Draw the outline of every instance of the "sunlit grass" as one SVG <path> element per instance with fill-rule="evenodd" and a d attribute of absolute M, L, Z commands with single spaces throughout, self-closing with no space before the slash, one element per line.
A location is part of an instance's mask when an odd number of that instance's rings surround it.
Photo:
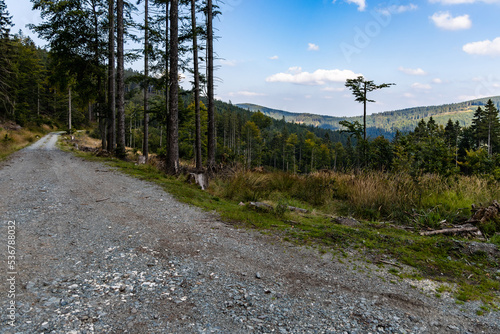
<path fill-rule="evenodd" d="M 26 127 L 16 130 L 8 130 L 0 127 L 0 161 L 4 159 L 13 153 L 35 142 L 47 133 L 51 131 L 50 127 L 45 125 L 37 128 L 37 126 Z"/>

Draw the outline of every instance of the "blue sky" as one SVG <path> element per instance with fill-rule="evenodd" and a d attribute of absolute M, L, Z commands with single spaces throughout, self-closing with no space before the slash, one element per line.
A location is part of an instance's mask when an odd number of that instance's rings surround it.
<path fill-rule="evenodd" d="M 378 101 L 369 105 L 368 112 L 372 113 L 409 107 L 457 102 L 479 97 L 500 95 L 500 75 L 497 68 L 500 61 L 500 0 L 396 0 L 382 1 L 360 0 L 225 0 L 221 7 L 222 14 L 214 23 L 220 38 L 214 46 L 218 55 L 216 76 L 220 79 L 216 89 L 217 98 L 234 103 L 248 102 L 295 112 L 306 112 L 336 116 L 362 115 L 362 107 L 344 87 L 345 80 L 360 75 L 377 83 L 393 83 L 397 85 L 373 93 L 368 97 Z M 16 25 L 13 30 L 24 29 L 25 23 L 39 23 L 38 14 L 30 12 L 31 4 L 26 0 L 5 0 Z"/>

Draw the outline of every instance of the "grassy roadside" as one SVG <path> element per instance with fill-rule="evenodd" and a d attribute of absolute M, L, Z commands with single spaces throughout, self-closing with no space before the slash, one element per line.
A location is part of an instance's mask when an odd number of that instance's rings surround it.
<path fill-rule="evenodd" d="M 222 219 L 238 227 L 256 229 L 264 233 L 275 235 L 286 241 L 317 248 L 321 252 L 333 253 L 340 261 L 348 261 L 348 253 L 354 253 L 365 260 L 394 275 L 395 280 L 410 279 L 415 280 L 430 279 L 443 284 L 434 292 L 437 299 L 445 292 L 451 293 L 459 304 L 467 301 L 478 300 L 483 301 L 483 306 L 477 310 L 478 314 L 500 309 L 500 269 L 497 258 L 493 258 L 484 252 L 464 252 L 465 239 L 441 236 L 423 237 L 417 233 L 396 228 L 391 224 L 368 221 L 360 221 L 350 226 L 339 224 L 335 221 L 335 216 L 325 203 L 312 204 L 308 201 L 295 198 L 284 197 L 282 192 L 269 190 L 265 187 L 259 188 L 257 181 L 253 182 L 255 189 L 246 189 L 249 193 L 245 195 L 244 188 L 248 188 L 248 184 L 235 178 L 214 180 L 208 191 L 202 191 L 195 186 L 187 184 L 185 176 L 175 177 L 167 176 L 150 165 L 140 165 L 111 158 L 97 157 L 89 153 L 74 151 L 77 156 L 106 163 L 129 175 L 157 184 L 181 201 L 201 208 L 208 211 L 216 211 Z M 241 200 L 260 200 L 264 198 L 275 209 L 267 210 L 253 209 L 246 205 L 239 205 Z M 308 213 L 296 213 L 287 209 L 288 205 L 309 209 Z M 411 273 L 396 266 L 390 266 L 389 263 L 400 263 L 416 269 Z M 317 183 L 311 187 L 311 193 L 325 193 L 326 184 L 321 189 Z M 65 150 L 73 150 L 69 145 L 62 143 Z M 251 176 L 261 178 L 268 184 L 267 176 Z M 294 180 L 285 180 L 281 182 L 293 184 Z M 355 188 L 355 181 L 351 181 L 351 188 Z M 349 204 L 349 196 L 348 199 L 340 206 Z M 344 194 L 350 189 L 343 189 Z M 240 186 L 234 183 L 241 182 Z"/>
<path fill-rule="evenodd" d="M 23 128 L 17 127 L 12 123 L 7 123 L 5 124 L 0 124 L 0 161 L 4 160 L 13 153 L 35 142 L 43 136 L 51 131 L 55 131 L 47 125 L 36 126 L 34 125 L 29 125 Z"/>

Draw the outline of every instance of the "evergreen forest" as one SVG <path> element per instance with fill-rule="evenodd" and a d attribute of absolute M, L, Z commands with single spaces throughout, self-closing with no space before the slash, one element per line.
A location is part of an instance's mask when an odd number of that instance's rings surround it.
<path fill-rule="evenodd" d="M 216 170 L 228 165 L 251 169 L 257 167 L 299 174 L 323 170 L 344 171 L 374 170 L 383 172 L 434 173 L 447 176 L 456 174 L 487 175 L 500 180 L 500 128 L 498 98 L 485 99 L 437 107 L 422 107 L 368 116 L 366 141 L 362 135 L 364 130 L 358 118 L 330 118 L 322 116 L 286 113 L 254 105 L 235 105 L 214 99 L 213 32 L 211 22 L 219 13 L 211 1 L 153 1 L 142 5 L 149 9 L 140 22 L 135 22 L 131 13 L 138 11 L 134 4 L 120 0 L 83 2 L 76 0 L 61 2 L 32 1 L 33 8 L 41 11 L 43 22 L 29 27 L 49 44 L 43 49 L 20 31 L 14 34 L 10 15 L 4 1 L 0 0 L 0 71 L 0 119 L 13 121 L 22 126 L 29 124 L 53 124 L 71 131 L 88 128 L 93 137 L 100 139 L 102 149 L 125 159 L 128 150 L 147 157 L 153 153 L 167 162 L 167 170 L 175 174 L 179 172 L 180 163 Z M 192 89 L 181 88 L 179 78 L 181 72 L 193 75 Z M 126 70 L 125 64 L 144 59 L 144 71 Z M 142 49 L 124 50 L 124 41 L 135 41 Z"/>

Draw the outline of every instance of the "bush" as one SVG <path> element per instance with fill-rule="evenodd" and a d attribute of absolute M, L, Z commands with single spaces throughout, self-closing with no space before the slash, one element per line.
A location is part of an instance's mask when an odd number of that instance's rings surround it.
<path fill-rule="evenodd" d="M 283 218 L 288 211 L 289 211 L 288 206 L 289 206 L 288 201 L 288 200 L 281 198 L 274 208 L 274 212 L 277 217 L 282 218 Z"/>

